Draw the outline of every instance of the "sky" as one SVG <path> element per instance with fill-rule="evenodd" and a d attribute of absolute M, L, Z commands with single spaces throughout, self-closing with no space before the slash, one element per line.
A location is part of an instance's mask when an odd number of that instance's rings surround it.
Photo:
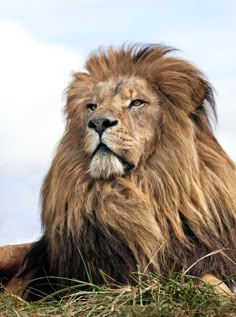
<path fill-rule="evenodd" d="M 87 56 L 94 50 L 100 47 L 117 46 L 127 42 L 162 43 L 180 49 L 179 56 L 192 62 L 204 72 L 215 89 L 218 117 L 218 123 L 215 130 L 218 140 L 232 159 L 236 162 L 236 121 L 236 1 L 232 0 L 170 0 L 164 1 L 156 0 L 122 0 L 118 1 L 96 0 L 0 0 L 0 245 L 36 241 L 41 235 L 39 194 L 41 185 L 49 167 L 64 128 L 63 107 L 65 103 L 65 89 L 70 82 L 72 73 L 82 69 Z"/>

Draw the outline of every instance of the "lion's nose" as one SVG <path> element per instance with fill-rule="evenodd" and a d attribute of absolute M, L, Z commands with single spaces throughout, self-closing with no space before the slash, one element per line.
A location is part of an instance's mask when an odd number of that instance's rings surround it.
<path fill-rule="evenodd" d="M 95 130 L 100 136 L 101 136 L 104 131 L 108 128 L 112 127 L 118 124 L 118 120 L 112 120 L 107 118 L 101 117 L 97 117 L 92 119 L 88 122 L 88 127 Z"/>

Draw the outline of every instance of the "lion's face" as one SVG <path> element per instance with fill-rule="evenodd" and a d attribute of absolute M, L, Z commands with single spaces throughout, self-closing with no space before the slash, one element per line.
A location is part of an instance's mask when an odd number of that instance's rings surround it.
<path fill-rule="evenodd" d="M 148 87 L 147 83 L 144 79 L 134 78 L 121 78 L 97 83 L 94 87 L 92 95 L 84 108 L 86 109 L 86 127 L 84 148 L 90 160 L 88 163 L 88 171 L 93 178 L 108 178 L 111 176 L 120 176 L 132 171 L 138 164 L 141 158 L 148 153 L 155 135 L 155 130 L 159 107 L 158 102 L 158 97 Z"/>

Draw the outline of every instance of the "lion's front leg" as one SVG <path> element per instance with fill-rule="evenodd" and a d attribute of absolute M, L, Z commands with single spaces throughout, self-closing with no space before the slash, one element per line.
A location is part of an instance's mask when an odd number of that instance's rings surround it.
<path fill-rule="evenodd" d="M 223 281 L 219 279 L 215 276 L 211 274 L 204 274 L 201 279 L 205 282 L 212 286 L 214 286 L 215 290 L 220 294 L 225 295 L 233 295 L 233 293 L 229 288 Z"/>
<path fill-rule="evenodd" d="M 26 278 L 21 278 L 17 277 L 18 273 L 22 270 L 24 259 L 27 253 L 30 249 L 32 245 L 31 243 L 25 243 L 27 244 L 11 245 L 0 247 L 0 285 L 4 286 L 7 290 L 17 295 L 22 296 L 24 288 L 28 283 L 30 279 Z"/>

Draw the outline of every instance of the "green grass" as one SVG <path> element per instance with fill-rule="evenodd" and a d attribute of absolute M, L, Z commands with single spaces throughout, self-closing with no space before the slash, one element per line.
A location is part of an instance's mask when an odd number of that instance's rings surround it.
<path fill-rule="evenodd" d="M 142 316 L 187 316 L 236 316 L 236 298 L 222 295 L 216 294 L 214 288 L 199 282 L 197 279 L 185 278 L 185 282 L 180 275 L 173 279 L 163 279 L 153 276 L 146 282 L 142 281 L 142 275 L 136 287 L 121 287 L 112 289 L 106 286 L 100 287 L 90 284 L 90 291 L 81 290 L 81 284 L 73 288 L 71 295 L 65 295 L 60 301 L 56 300 L 51 296 L 43 298 L 37 302 L 31 303 L 27 302 L 16 296 L 4 293 L 0 293 L 0 317 L 21 316 L 29 316 L 33 317 L 46 316 L 123 316 L 131 317 L 136 316 L 144 317 Z"/>

